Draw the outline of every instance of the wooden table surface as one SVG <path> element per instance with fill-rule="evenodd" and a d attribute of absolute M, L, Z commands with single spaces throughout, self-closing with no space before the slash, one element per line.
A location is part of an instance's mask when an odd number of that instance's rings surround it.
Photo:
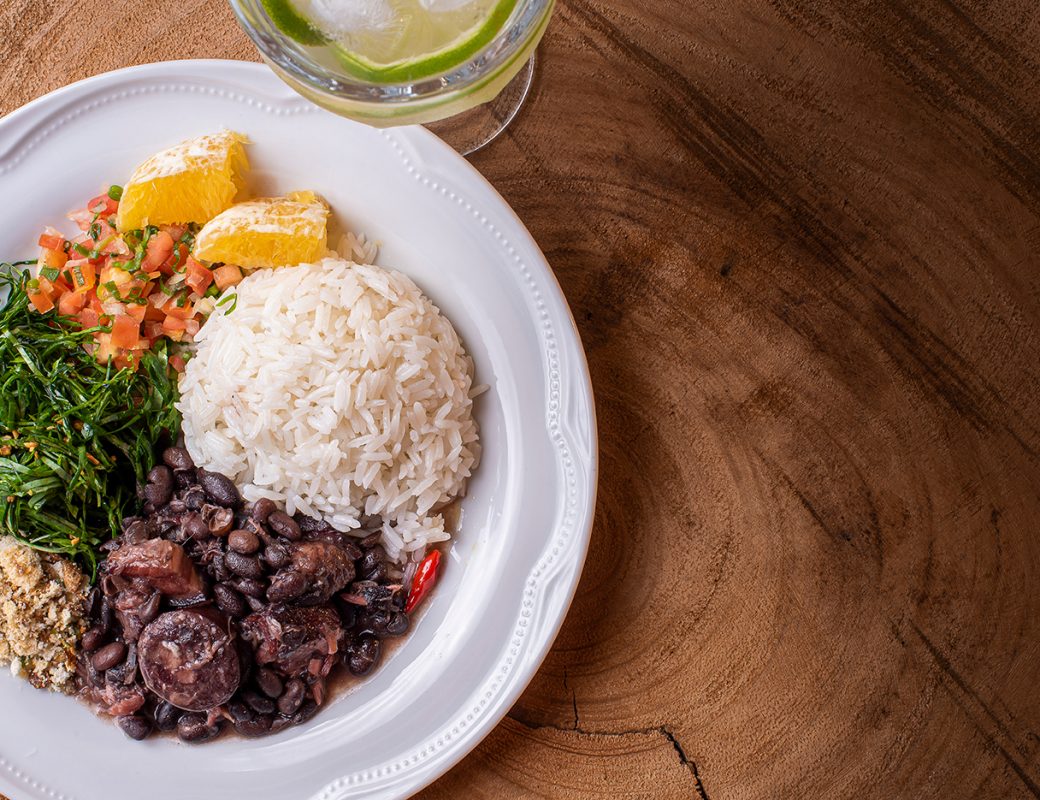
<path fill-rule="evenodd" d="M 600 497 L 591 551 L 572 611 L 540 673 L 507 718 L 477 750 L 421 797 L 893 798 L 1040 798 L 1040 257 L 1040 11 L 1034 0 L 562 0 L 543 47 L 538 89 L 506 137 L 472 160 L 516 209 L 546 253 L 575 312 L 596 386 L 601 448 Z M 173 57 L 255 57 L 219 0 L 7 0 L 0 12 L 0 112 L 73 80 L 112 68 Z"/>

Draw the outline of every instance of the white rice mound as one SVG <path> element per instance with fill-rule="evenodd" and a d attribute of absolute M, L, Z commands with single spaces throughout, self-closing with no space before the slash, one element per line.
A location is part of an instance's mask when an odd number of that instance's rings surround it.
<path fill-rule="evenodd" d="M 462 493 L 479 456 L 478 429 L 472 417 L 473 365 L 451 324 L 409 278 L 400 272 L 328 257 L 315 264 L 253 272 L 236 287 L 237 300 L 218 307 L 195 338 L 197 350 L 180 379 L 182 426 L 187 448 L 198 466 L 230 476 L 248 502 L 267 497 L 285 506 L 287 511 L 323 518 L 338 530 L 366 535 L 361 529 L 365 516 L 383 516 L 383 541 L 391 557 L 403 562 L 432 543 L 450 538 L 438 509 Z"/>

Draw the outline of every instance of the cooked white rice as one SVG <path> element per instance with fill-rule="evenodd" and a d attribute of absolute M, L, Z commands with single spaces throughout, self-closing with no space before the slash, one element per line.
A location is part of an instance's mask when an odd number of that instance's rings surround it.
<path fill-rule="evenodd" d="M 330 257 L 316 264 L 257 271 L 240 283 L 233 311 L 229 301 L 215 311 L 196 337 L 197 350 L 179 381 L 186 446 L 198 465 L 231 476 L 249 502 L 265 497 L 285 505 L 287 511 L 322 517 L 338 530 L 359 532 L 364 516 L 384 517 L 383 540 L 389 555 L 402 561 L 431 543 L 450 538 L 438 509 L 462 492 L 479 455 L 477 426 L 472 418 L 473 366 L 451 324 L 407 276 L 395 271 Z M 370 244 L 355 239 L 347 250 L 353 255 L 370 255 Z"/>

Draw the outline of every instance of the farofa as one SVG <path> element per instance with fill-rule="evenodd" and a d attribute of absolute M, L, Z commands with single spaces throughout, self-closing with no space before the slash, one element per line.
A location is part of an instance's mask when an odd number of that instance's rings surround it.
<path fill-rule="evenodd" d="M 83 573 L 68 560 L 30 549 L 10 537 L 0 536 L 0 665 L 11 665 L 12 671 L 25 677 L 33 686 L 70 693 L 74 687 L 76 644 L 83 631 L 83 599 L 87 581 Z"/>

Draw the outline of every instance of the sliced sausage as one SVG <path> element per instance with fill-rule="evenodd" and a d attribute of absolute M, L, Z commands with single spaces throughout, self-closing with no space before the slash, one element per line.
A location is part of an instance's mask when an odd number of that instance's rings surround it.
<path fill-rule="evenodd" d="M 141 634 L 138 645 L 138 657 L 145 684 L 157 695 L 176 707 L 189 711 L 205 711 L 227 702 L 238 688 L 241 677 L 239 659 L 231 635 L 213 620 L 196 611 L 178 610 L 165 613 L 147 626 Z"/>

